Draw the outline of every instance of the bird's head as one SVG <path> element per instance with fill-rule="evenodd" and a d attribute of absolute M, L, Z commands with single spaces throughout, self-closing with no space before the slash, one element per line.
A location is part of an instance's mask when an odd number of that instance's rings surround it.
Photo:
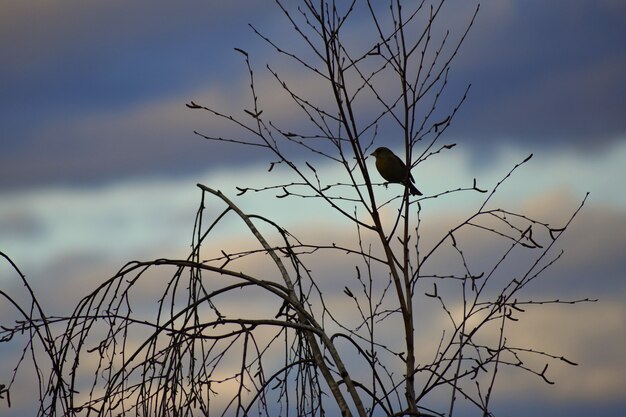
<path fill-rule="evenodd" d="M 380 147 L 370 154 L 376 158 L 391 154 L 392 154 L 392 151 L 385 147 Z"/>

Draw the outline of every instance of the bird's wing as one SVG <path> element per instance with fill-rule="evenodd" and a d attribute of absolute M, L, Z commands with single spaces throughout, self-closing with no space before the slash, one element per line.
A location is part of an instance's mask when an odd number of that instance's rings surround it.
<path fill-rule="evenodd" d="M 399 157 L 397 155 L 393 154 L 393 155 L 395 158 L 403 168 L 404 169 L 406 170 L 407 169 L 405 164 L 403 160 Z M 409 169 L 409 179 L 411 183 L 415 183 L 415 181 Z"/>
<path fill-rule="evenodd" d="M 393 157 L 395 160 L 397 165 L 402 167 L 405 168 L 406 168 L 406 166 L 403 160 L 395 154 L 392 153 Z"/>

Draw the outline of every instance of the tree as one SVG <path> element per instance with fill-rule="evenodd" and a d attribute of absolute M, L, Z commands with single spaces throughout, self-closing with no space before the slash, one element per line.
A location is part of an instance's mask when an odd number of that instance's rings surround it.
<path fill-rule="evenodd" d="M 39 380 L 39 415 L 205 415 L 221 411 L 225 415 L 335 415 L 416 416 L 455 415 L 462 405 L 490 416 L 494 389 L 503 366 L 528 372 L 549 383 L 547 365 L 554 360 L 574 364 L 563 356 L 508 342 L 507 329 L 532 304 L 589 302 L 525 299 L 523 291 L 561 256 L 552 250 L 584 203 L 558 227 L 514 211 L 490 206 L 500 186 L 533 155 L 516 165 L 489 189 L 477 186 L 477 181 L 414 198 L 405 187 L 393 183 L 385 193 L 368 155 L 381 144 L 403 150 L 404 164 L 414 169 L 430 158 L 441 158 L 456 145 L 439 143 L 467 97 L 469 86 L 447 110 L 441 110 L 453 61 L 475 21 L 478 6 L 457 35 L 438 30 L 445 1 L 408 3 L 391 0 L 384 7 L 370 0 L 340 2 L 303 0 L 293 9 L 279 0 L 274 1 L 306 50 L 294 52 L 252 27 L 276 53 L 304 69 L 329 99 L 317 104 L 270 66 L 266 67 L 281 90 L 307 119 L 307 124 L 278 122 L 266 113 L 249 53 L 239 48 L 250 79 L 250 106 L 237 115 L 191 101 L 187 106 L 240 129 L 234 138 L 196 132 L 200 137 L 227 145 L 254 147 L 272 158 L 268 171 L 279 167 L 290 174 L 290 180 L 258 188 L 240 186 L 238 192 L 276 195 L 275 205 L 297 198 L 327 208 L 354 232 L 347 241 L 302 241 L 274 219 L 244 212 L 231 197 L 213 187 L 199 184 L 202 195 L 194 226 L 192 248 L 188 258 L 130 262 L 86 296 L 67 317 L 48 317 L 18 267 L 4 254 L 30 293 L 31 305 L 20 305 L 9 293 L 0 293 L 21 315 L 21 319 L 2 327 L 0 341 L 7 343 L 25 333 L 27 341 L 12 379 L 0 389 L 7 396 L 28 352 Z M 437 236 L 426 234 L 422 216 L 432 201 L 470 193 L 484 196 L 478 208 Z M 239 219 L 252 238 L 247 248 L 230 249 L 212 237 L 230 215 Z M 340 295 L 325 288 L 329 272 L 336 276 L 351 277 Z M 489 238 L 500 246 L 486 255 L 475 253 L 472 241 Z M 350 35 L 355 17 L 368 16 L 371 23 L 356 39 Z M 219 201 L 224 210 L 207 224 L 206 206 Z M 340 167 L 344 178 L 329 177 L 320 167 Z M 153 298 L 156 290 L 159 301 L 148 306 L 143 298 Z M 343 270 L 337 259 L 351 266 Z"/>

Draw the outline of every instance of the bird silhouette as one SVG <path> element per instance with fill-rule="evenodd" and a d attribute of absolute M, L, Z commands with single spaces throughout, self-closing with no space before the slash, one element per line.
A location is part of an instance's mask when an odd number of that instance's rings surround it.
<path fill-rule="evenodd" d="M 407 186 L 411 195 L 421 196 L 423 194 L 413 185 L 414 179 L 410 172 L 403 161 L 389 149 L 385 147 L 378 147 L 371 155 L 375 157 L 376 161 L 376 167 L 381 176 L 389 183 L 398 183 Z"/>

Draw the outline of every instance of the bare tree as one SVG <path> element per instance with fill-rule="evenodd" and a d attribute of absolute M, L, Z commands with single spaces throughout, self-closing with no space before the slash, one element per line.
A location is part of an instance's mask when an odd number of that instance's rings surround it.
<path fill-rule="evenodd" d="M 25 336 L 26 341 L 12 377 L 0 387 L 0 394 L 7 397 L 28 356 L 38 381 L 38 415 L 143 415 L 147 416 L 236 415 L 298 415 L 391 416 L 453 416 L 461 405 L 487 417 L 501 369 L 507 367 L 530 373 L 549 384 L 548 364 L 559 361 L 575 364 L 559 354 L 544 352 L 530 346 L 519 346 L 507 340 L 508 324 L 518 320 L 528 306 L 552 303 L 576 303 L 589 300 L 531 300 L 522 292 L 561 256 L 553 248 L 585 201 L 557 227 L 492 203 L 500 187 L 530 156 L 507 172 L 498 183 L 483 190 L 473 178 L 463 185 L 416 198 L 406 186 L 390 185 L 395 194 L 385 199 L 368 155 L 381 144 L 403 150 L 404 163 L 412 169 L 431 158 L 443 158 L 456 144 L 440 142 L 467 96 L 469 86 L 449 109 L 440 110 L 453 62 L 476 19 L 478 6 L 456 34 L 440 29 L 444 2 L 361 1 L 301 0 L 296 6 L 274 1 L 305 49 L 291 51 L 256 27 L 252 28 L 276 53 L 299 66 L 328 99 L 318 104 L 271 66 L 265 67 L 280 89 L 306 119 L 304 124 L 270 118 L 258 90 L 249 53 L 240 49 L 250 80 L 250 105 L 237 115 L 191 101 L 187 106 L 240 129 L 233 138 L 197 132 L 200 137 L 227 145 L 255 147 L 272 159 L 268 171 L 278 167 L 289 174 L 289 181 L 261 187 L 238 186 L 239 195 L 261 192 L 275 197 L 277 207 L 294 198 L 330 209 L 354 234 L 339 243 L 329 230 L 327 241 L 300 239 L 270 217 L 244 212 L 233 199 L 212 186 L 198 185 L 203 193 L 193 232 L 192 250 L 188 258 L 130 262 L 85 297 L 67 317 L 48 317 L 18 267 L 2 253 L 23 282 L 33 303 L 24 306 L 2 290 L 0 294 L 22 317 L 2 326 L 0 341 L 7 343 Z M 426 233 L 422 215 L 432 201 L 470 193 L 484 196 L 476 209 L 438 235 Z M 217 237 L 217 229 L 233 215 L 251 236 L 245 248 L 227 249 Z M 341 294 L 325 289 L 330 275 L 348 278 Z M 477 253 L 472 244 L 477 238 L 497 244 L 488 254 Z M 220 202 L 224 210 L 207 222 L 206 207 Z M 329 166 L 341 170 L 342 179 L 327 174 Z M 354 27 L 366 17 L 370 24 Z"/>

